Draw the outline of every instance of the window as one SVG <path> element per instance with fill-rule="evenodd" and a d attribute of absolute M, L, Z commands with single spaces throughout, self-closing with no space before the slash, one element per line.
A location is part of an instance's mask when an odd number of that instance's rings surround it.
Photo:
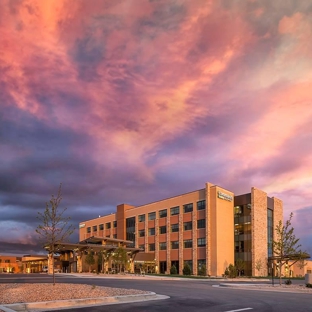
<path fill-rule="evenodd" d="M 198 201 L 197 204 L 197 210 L 204 210 L 206 207 L 206 201 L 204 200 L 200 200 L 202 201 Z"/>
<path fill-rule="evenodd" d="M 156 213 L 154 212 L 152 212 L 148 214 L 148 220 L 155 220 L 156 216 Z"/>
<path fill-rule="evenodd" d="M 128 240 L 134 242 L 135 240 L 135 224 L 136 218 L 134 217 L 129 217 L 131 218 L 126 218 L 126 240 Z"/>
<path fill-rule="evenodd" d="M 191 230 L 192 230 L 192 221 L 188 222 L 184 222 L 184 231 Z"/>
<path fill-rule="evenodd" d="M 104 230 L 104 224 L 100 224 L 99 227 L 100 232 L 101 231 Z"/>
<path fill-rule="evenodd" d="M 192 248 L 192 240 L 190 239 L 188 240 L 184 240 L 184 248 Z"/>
<path fill-rule="evenodd" d="M 170 214 L 173 215 L 178 215 L 179 213 L 179 206 L 174 207 L 170 208 Z"/>
<path fill-rule="evenodd" d="M 148 250 L 151 251 L 155 251 L 155 243 L 150 244 L 148 246 Z"/>
<path fill-rule="evenodd" d="M 198 238 L 197 242 L 197 246 L 200 247 L 205 247 L 206 245 L 206 238 L 205 237 L 203 238 Z"/>
<path fill-rule="evenodd" d="M 143 229 L 144 230 L 140 230 L 138 231 L 139 237 L 144 237 L 145 235 L 145 230 Z"/>
<path fill-rule="evenodd" d="M 87 233 L 91 233 L 91 227 L 87 227 Z"/>
<path fill-rule="evenodd" d="M 171 244 L 171 249 L 179 249 L 179 241 L 172 241 Z"/>
<path fill-rule="evenodd" d="M 149 228 L 148 231 L 148 235 L 151 236 L 155 235 L 155 228 Z"/>
<path fill-rule="evenodd" d="M 106 229 L 110 229 L 111 227 L 111 222 L 109 222 L 105 224 Z"/>
<path fill-rule="evenodd" d="M 117 234 L 113 234 L 113 238 L 116 239 L 117 239 Z"/>
<path fill-rule="evenodd" d="M 183 205 L 184 213 L 192 212 L 193 210 L 193 203 L 188 203 L 190 204 Z"/>
<path fill-rule="evenodd" d="M 171 227 L 171 232 L 178 232 L 179 230 L 179 224 L 172 224 Z"/>
<path fill-rule="evenodd" d="M 159 229 L 159 234 L 165 234 L 166 232 L 166 226 L 160 226 Z"/>
<path fill-rule="evenodd" d="M 97 225 L 96 225 L 92 227 L 92 231 L 95 232 L 97 232 Z"/>
<path fill-rule="evenodd" d="M 159 245 L 159 250 L 166 250 L 167 249 L 167 245 L 166 242 L 160 242 Z"/>
<path fill-rule="evenodd" d="M 199 219 L 201 220 L 197 220 L 197 227 L 198 229 L 203 228 L 207 227 L 206 226 L 206 222 L 205 221 L 207 220 L 203 219 Z"/>
<path fill-rule="evenodd" d="M 113 227 L 116 228 L 117 226 L 117 221 L 113 221 Z"/>
<path fill-rule="evenodd" d="M 160 210 L 159 213 L 159 218 L 162 218 L 167 217 L 167 209 L 162 209 L 164 210 Z"/>
<path fill-rule="evenodd" d="M 141 214 L 143 215 L 139 215 L 138 218 L 138 222 L 145 222 L 145 214 Z"/>
<path fill-rule="evenodd" d="M 139 245 L 139 248 L 143 250 L 144 252 L 145 250 L 145 245 L 143 244 L 144 245 Z"/>

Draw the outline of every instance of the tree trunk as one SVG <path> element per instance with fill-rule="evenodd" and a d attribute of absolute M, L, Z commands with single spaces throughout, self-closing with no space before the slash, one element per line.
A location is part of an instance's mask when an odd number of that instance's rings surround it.
<path fill-rule="evenodd" d="M 53 287 L 55 284 L 55 279 L 54 264 L 54 252 L 52 255 L 52 268 L 53 282 Z"/>

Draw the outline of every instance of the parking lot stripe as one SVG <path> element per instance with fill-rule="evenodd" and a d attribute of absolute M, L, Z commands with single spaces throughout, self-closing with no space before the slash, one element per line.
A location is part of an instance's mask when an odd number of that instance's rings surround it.
<path fill-rule="evenodd" d="M 234 310 L 224 311 L 227 312 L 236 312 L 250 310 L 254 308 L 243 308 L 241 309 Z"/>

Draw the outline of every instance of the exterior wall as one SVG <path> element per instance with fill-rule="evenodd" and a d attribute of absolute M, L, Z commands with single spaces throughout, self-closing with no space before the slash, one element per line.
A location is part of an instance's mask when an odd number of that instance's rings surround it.
<path fill-rule="evenodd" d="M 81 240 L 94 236 L 106 237 L 115 235 L 120 239 L 126 239 L 126 228 L 125 224 L 127 218 L 135 217 L 135 247 L 144 248 L 146 253 L 153 254 L 156 260 L 156 271 L 161 269 L 160 261 L 163 269 L 166 261 L 166 268 L 165 273 L 169 273 L 172 262 L 178 265 L 179 274 L 182 274 L 185 261 L 192 261 L 193 274 L 198 275 L 198 260 L 206 260 L 206 275 L 221 276 L 229 264 L 235 264 L 234 253 L 235 246 L 234 239 L 234 193 L 209 183 L 205 183 L 206 188 L 136 207 L 124 204 L 118 205 L 115 213 L 80 223 L 79 236 Z M 267 216 L 268 200 L 273 209 L 274 228 L 283 215 L 282 201 L 276 198 L 268 199 L 267 193 L 252 187 L 251 193 L 237 196 L 239 204 L 251 204 L 251 216 L 249 220 L 251 224 L 251 245 L 249 260 L 251 255 L 251 272 L 253 276 L 267 274 L 267 268 L 266 264 L 268 252 Z M 109 230 L 93 232 L 93 226 L 117 221 L 117 227 Z M 206 209 L 197 211 L 197 201 L 206 200 Z M 193 203 L 193 211 L 184 213 L 183 205 Z M 256 269 L 256 263 L 260 258 L 264 265 L 260 274 Z M 205 228 L 197 229 L 197 222 L 201 219 L 205 219 Z M 178 215 L 171 215 L 170 208 L 178 206 L 180 210 Z M 206 245 L 202 247 L 197 246 L 199 238 L 206 238 Z M 192 230 L 184 230 L 184 222 L 192 222 Z M 171 232 L 172 224 L 179 224 L 179 232 Z M 192 248 L 185 248 L 184 240 L 192 240 Z M 161 218 L 158 211 L 167 209 L 167 216 Z M 170 244 L 177 240 L 179 249 L 172 249 Z M 166 234 L 160 234 L 159 226 L 166 226 Z M 160 250 L 159 244 L 166 241 L 166 250 Z M 150 221 L 148 215 L 155 211 L 155 219 Z M 155 228 L 155 235 L 149 235 L 149 228 Z M 145 221 L 139 222 L 139 215 L 145 215 Z M 155 250 L 149 250 L 149 244 L 155 244 Z M 141 237 L 137 234 L 144 229 L 145 234 Z M 91 228 L 91 232 L 87 234 L 87 228 Z M 222 193 L 223 197 L 218 196 L 218 192 Z M 243 202 L 249 198 L 248 203 Z"/>
<path fill-rule="evenodd" d="M 15 273 L 22 272 L 23 268 L 22 267 L 22 261 L 21 263 L 22 257 L 11 256 L 5 255 L 0 255 L 0 273 L 6 273 L 4 272 L 11 273 Z"/>
<path fill-rule="evenodd" d="M 104 216 L 100 216 L 97 218 L 82 222 L 79 225 L 79 241 L 82 241 L 88 238 L 93 236 L 106 237 L 114 238 L 114 235 L 117 235 L 117 226 L 115 229 L 113 226 L 113 221 L 117 221 L 116 214 L 117 213 L 111 213 L 111 214 Z M 106 229 L 106 225 L 107 223 L 111 223 L 111 227 L 110 229 Z M 104 228 L 103 230 L 100 230 L 99 227 L 100 224 L 103 224 Z M 97 230 L 95 233 L 93 230 L 93 226 L 97 226 Z M 87 233 L 87 228 L 91 229 L 91 233 Z"/>
<path fill-rule="evenodd" d="M 252 276 L 256 276 L 260 274 L 256 269 L 256 263 L 259 259 L 264 262 L 263 269 L 263 275 L 267 275 L 267 270 L 268 246 L 267 218 L 267 194 L 259 189 L 253 188 L 251 190 L 251 201 L 252 207 L 251 213 L 252 235 Z"/>
<path fill-rule="evenodd" d="M 306 273 L 307 274 L 312 274 L 312 260 L 306 260 L 303 262 L 298 262 L 292 265 L 292 261 L 288 262 L 290 266 L 288 272 L 286 269 L 284 264 L 284 274 L 285 276 L 298 277 L 304 277 Z"/>
<path fill-rule="evenodd" d="M 275 229 L 277 226 L 280 220 L 283 222 L 283 203 L 281 200 L 274 197 L 273 198 L 273 208 L 274 206 L 273 215 L 273 240 L 275 240 L 277 239 L 277 235 Z"/>
<path fill-rule="evenodd" d="M 234 219 L 233 215 L 234 203 L 234 197 L 233 193 L 218 186 L 212 186 L 210 193 L 210 211 L 211 209 L 209 227 L 211 229 L 210 236 L 210 242 L 211 246 L 209 260 L 211 263 L 210 267 L 211 271 L 210 275 L 217 276 L 222 276 L 230 263 L 234 264 Z M 218 194 L 224 194 L 228 196 L 224 198 Z"/>

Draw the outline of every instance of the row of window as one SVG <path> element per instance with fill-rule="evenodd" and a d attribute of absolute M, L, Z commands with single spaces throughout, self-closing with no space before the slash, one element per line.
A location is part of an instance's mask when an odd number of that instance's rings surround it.
<path fill-rule="evenodd" d="M 188 239 L 183 241 L 183 247 L 186 248 L 193 248 L 193 243 L 192 239 Z M 206 245 L 206 238 L 204 237 L 202 238 L 198 238 L 197 241 L 197 247 L 205 247 Z M 171 241 L 171 249 L 179 249 L 179 241 Z M 167 242 L 160 242 L 159 245 L 159 250 L 166 250 L 167 248 Z M 148 244 L 148 251 L 155 251 L 155 243 L 150 243 L 152 244 Z M 139 249 L 140 248 L 144 250 L 145 249 L 145 245 L 139 245 Z"/>
<path fill-rule="evenodd" d="M 92 226 L 92 230 L 93 232 L 97 232 L 98 228 L 100 230 L 98 231 L 104 230 L 104 224 L 99 224 L 99 226 L 97 225 Z M 111 222 L 107 222 L 106 224 L 105 222 L 105 229 L 111 229 Z M 116 228 L 117 226 L 117 221 L 113 221 L 113 227 Z M 91 227 L 87 227 L 87 233 L 91 233 Z"/>
<path fill-rule="evenodd" d="M 191 203 L 183 205 L 183 212 L 185 213 L 192 212 L 193 210 L 193 203 Z M 170 216 L 177 215 L 180 213 L 180 208 L 181 207 L 178 206 L 170 208 Z M 197 210 L 202 210 L 206 208 L 206 201 L 204 200 L 202 200 L 197 202 Z M 167 217 L 167 209 L 163 209 L 158 212 L 159 218 L 162 218 Z M 148 220 L 155 220 L 156 218 L 156 212 L 150 212 L 152 213 L 148 213 Z M 145 214 L 143 214 L 138 216 L 138 222 L 144 222 L 145 220 Z"/>
<path fill-rule="evenodd" d="M 188 222 L 184 222 L 183 227 L 184 231 L 192 230 L 193 226 L 192 220 Z M 206 224 L 205 219 L 199 219 L 201 220 L 197 220 L 197 229 L 205 228 L 206 226 Z M 171 227 L 171 232 L 178 232 L 179 230 L 179 224 L 172 224 Z M 166 234 L 167 232 L 167 226 L 160 226 L 159 229 L 159 234 Z M 148 235 L 151 236 L 155 235 L 155 228 L 149 228 L 148 231 Z M 138 233 L 139 237 L 144 237 L 145 235 L 145 229 L 141 229 L 143 230 L 139 230 Z"/>

